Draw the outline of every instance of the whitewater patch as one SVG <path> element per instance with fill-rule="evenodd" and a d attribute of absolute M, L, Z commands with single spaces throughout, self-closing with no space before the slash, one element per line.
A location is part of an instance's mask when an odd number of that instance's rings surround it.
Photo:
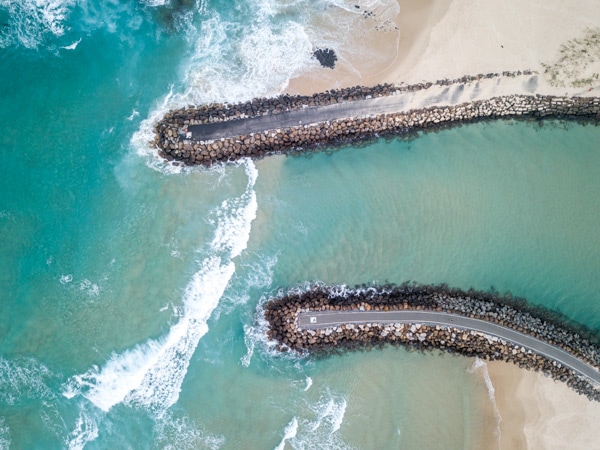
<path fill-rule="evenodd" d="M 129 121 L 132 121 L 135 117 L 139 116 L 139 112 L 137 110 L 133 109 L 131 115 L 127 117 L 128 122 Z"/>
<path fill-rule="evenodd" d="M 59 277 L 59 282 L 62 284 L 67 284 L 73 281 L 73 276 L 72 274 L 68 274 L 66 275 L 61 275 L 60 279 Z"/>
<path fill-rule="evenodd" d="M 8 360 L 0 356 L 0 404 L 12 406 L 17 405 L 33 400 L 51 400 L 56 397 L 48 385 L 49 380 L 54 377 L 51 371 L 45 366 L 33 358 L 19 358 L 15 360 Z"/>
<path fill-rule="evenodd" d="M 322 426 L 327 429 L 327 432 L 331 435 L 340 429 L 344 417 L 347 404 L 346 400 L 343 398 L 337 398 L 331 395 L 329 398 L 321 400 L 316 406 L 316 411 L 318 415 L 317 420 L 312 423 L 311 431 L 316 431 Z"/>
<path fill-rule="evenodd" d="M 0 10 L 4 11 L 9 19 L 0 30 L 0 47 L 7 47 L 13 45 L 20 45 L 26 48 L 35 49 L 49 36 L 59 37 L 65 33 L 65 23 L 75 3 L 75 0 L 0 0 Z"/>
<path fill-rule="evenodd" d="M 226 200 L 214 211 L 216 229 L 214 238 L 208 247 L 208 255 L 199 262 L 199 268 L 185 288 L 178 320 L 162 338 L 150 340 L 120 354 L 113 354 L 102 368 L 94 366 L 85 373 L 73 376 L 63 387 L 63 395 L 69 399 L 81 394 L 101 410 L 107 412 L 115 405 L 121 403 L 142 407 L 160 418 L 178 400 L 181 386 L 191 359 L 200 339 L 208 332 L 208 321 L 217 306 L 235 271 L 233 259 L 245 249 L 249 238 L 252 222 L 256 216 L 257 203 L 254 187 L 257 177 L 257 171 L 253 163 L 249 160 L 244 163 L 248 181 L 245 191 L 241 196 Z"/>
<path fill-rule="evenodd" d="M 99 296 L 100 292 L 100 289 L 98 285 L 94 283 L 87 279 L 84 279 L 84 280 L 80 282 L 80 286 L 79 287 L 80 291 L 85 291 L 91 298 L 95 298 Z"/>
<path fill-rule="evenodd" d="M 285 446 L 285 442 L 290 439 L 296 437 L 298 429 L 298 421 L 296 417 L 294 417 L 286 427 L 284 431 L 284 435 L 281 441 L 275 448 L 275 450 L 283 450 Z"/>
<path fill-rule="evenodd" d="M 307 377 L 306 380 L 306 385 L 304 389 L 304 392 L 308 391 L 312 385 L 313 383 L 313 379 L 311 377 Z"/>
<path fill-rule="evenodd" d="M 294 449 L 313 449 L 317 448 L 338 449 L 347 449 L 351 447 L 342 441 L 339 435 L 339 431 L 342 425 L 346 411 L 347 404 L 346 400 L 341 396 L 327 391 L 313 404 L 308 404 L 307 413 L 306 418 L 301 415 L 296 415 L 286 427 L 284 431 L 284 436 L 277 449 L 284 447 L 287 441 Z"/>
<path fill-rule="evenodd" d="M 156 447 L 166 450 L 197 449 L 208 449 L 215 450 L 223 446 L 225 442 L 225 436 L 210 433 L 200 428 L 187 416 L 179 417 L 173 417 L 172 412 L 167 412 L 164 417 L 158 420 L 154 428 L 154 433 L 156 436 Z"/>
<path fill-rule="evenodd" d="M 288 85 L 290 79 L 317 64 L 312 58 L 312 45 L 300 18 L 284 20 L 279 17 L 273 17 L 268 8 L 257 5 L 249 10 L 248 16 L 229 18 L 222 17 L 218 12 L 207 7 L 203 1 L 198 3 L 194 14 L 188 13 L 177 22 L 178 31 L 185 36 L 190 48 L 190 55 L 183 60 L 180 71 L 183 75 L 178 87 L 171 86 L 168 93 L 157 102 L 130 140 L 130 147 L 137 154 L 146 158 L 148 165 L 156 170 L 168 173 L 181 171 L 182 167 L 165 163 L 157 154 L 157 149 L 150 144 L 154 137 L 154 126 L 169 110 L 181 108 L 188 105 L 218 102 L 235 103 L 257 97 L 272 96 L 282 93 Z"/>
<path fill-rule="evenodd" d="M 87 443 L 96 439 L 99 435 L 98 428 L 95 421 L 82 411 L 80 411 L 80 414 L 75 424 L 74 430 L 68 435 L 65 443 L 70 450 L 80 450 L 84 448 Z"/>
<path fill-rule="evenodd" d="M 240 360 L 241 364 L 245 367 L 249 366 L 257 346 L 261 349 L 260 355 L 271 360 L 274 358 L 296 360 L 303 357 L 295 353 L 291 352 L 281 352 L 276 349 L 277 342 L 268 338 L 267 332 L 269 328 L 269 323 L 266 319 L 264 313 L 264 305 L 269 299 L 264 295 L 259 302 L 256 313 L 254 325 L 244 325 L 244 340 L 247 350 L 246 354 Z"/>
<path fill-rule="evenodd" d="M 80 39 L 67 46 L 63 46 L 59 47 L 62 49 L 69 50 L 75 50 L 80 42 L 82 41 L 82 38 L 80 38 Z"/>

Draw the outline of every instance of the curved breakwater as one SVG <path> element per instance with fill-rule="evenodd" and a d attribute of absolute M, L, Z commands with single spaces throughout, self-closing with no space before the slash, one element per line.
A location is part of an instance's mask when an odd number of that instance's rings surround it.
<path fill-rule="evenodd" d="M 600 388 L 597 371 L 600 367 L 600 351 L 598 336 L 584 328 L 568 325 L 560 314 L 538 307 L 533 307 L 518 299 L 493 293 L 449 289 L 445 286 L 426 286 L 406 284 L 401 286 L 348 290 L 335 286 L 316 286 L 304 291 L 294 291 L 268 302 L 264 309 L 269 326 L 268 338 L 278 341 L 277 350 L 307 351 L 320 355 L 389 344 L 420 350 L 438 350 L 486 359 L 511 362 L 529 370 L 540 371 L 568 385 L 577 392 L 600 402 Z M 532 337 L 567 353 L 586 363 L 594 374 L 593 379 L 545 354 L 537 353 L 525 344 L 452 323 L 442 324 L 416 320 L 411 323 L 373 320 L 320 326 L 308 325 L 306 316 L 324 314 L 331 315 L 332 311 L 346 312 L 371 311 L 383 312 L 396 311 L 415 311 L 447 313 L 448 317 L 460 316 L 493 324 L 526 337 Z"/>
<path fill-rule="evenodd" d="M 321 147 L 329 147 L 384 136 L 405 136 L 421 131 L 429 131 L 457 124 L 499 118 L 556 118 L 597 120 L 600 116 L 600 97 L 567 97 L 532 95 L 505 95 L 453 105 L 441 105 L 407 110 L 402 101 L 383 103 L 407 93 L 428 89 L 434 85 L 443 86 L 462 85 L 485 78 L 531 75 L 529 71 L 523 72 L 469 76 L 454 80 L 440 80 L 434 83 L 423 83 L 407 86 L 380 85 L 373 87 L 357 87 L 329 91 L 308 96 L 292 96 L 286 95 L 265 99 L 257 99 L 237 105 L 220 104 L 206 105 L 171 111 L 156 125 L 153 145 L 158 146 L 160 156 L 170 161 L 177 160 L 189 165 L 210 165 L 246 157 L 259 158 L 270 154 L 299 152 Z"/>

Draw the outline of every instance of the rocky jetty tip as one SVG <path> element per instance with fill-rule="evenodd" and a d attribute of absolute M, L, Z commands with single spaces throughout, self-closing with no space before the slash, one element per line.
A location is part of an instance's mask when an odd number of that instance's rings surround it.
<path fill-rule="evenodd" d="M 585 327 L 571 324 L 564 316 L 541 307 L 534 307 L 509 295 L 501 296 L 494 292 L 464 291 L 446 287 L 405 284 L 400 286 L 389 286 L 349 289 L 339 286 L 316 285 L 307 289 L 291 291 L 267 302 L 264 306 L 264 314 L 268 324 L 268 338 L 276 341 L 278 351 L 292 351 L 322 356 L 348 351 L 389 345 L 402 346 L 410 350 L 430 351 L 434 350 L 491 360 L 500 360 L 516 364 L 522 368 L 541 372 L 564 383 L 591 400 L 600 401 L 600 336 Z M 390 315 L 408 317 L 434 315 L 436 320 L 426 319 L 395 320 L 378 321 L 386 315 L 381 312 L 395 313 Z M 349 321 L 345 323 L 330 322 L 337 316 Z M 484 331 L 486 324 L 493 330 L 491 334 Z M 476 323 L 476 327 L 469 328 L 469 323 Z M 375 314 L 361 314 L 369 311 L 379 313 Z M 326 325 L 319 326 L 321 319 Z"/>

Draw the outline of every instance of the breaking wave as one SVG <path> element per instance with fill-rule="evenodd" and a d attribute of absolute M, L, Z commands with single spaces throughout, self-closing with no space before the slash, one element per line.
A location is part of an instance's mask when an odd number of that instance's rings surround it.
<path fill-rule="evenodd" d="M 285 446 L 285 442 L 290 439 L 296 437 L 298 429 L 298 421 L 296 417 L 293 417 L 289 424 L 286 427 L 284 431 L 284 435 L 281 441 L 274 450 L 283 450 Z"/>
<path fill-rule="evenodd" d="M 105 413 L 118 403 L 141 406 L 160 418 L 176 402 L 191 358 L 200 340 L 208 331 L 208 321 L 222 296 L 235 270 L 235 265 L 232 260 L 244 250 L 249 239 L 251 224 L 256 215 L 257 206 L 254 186 L 257 176 L 256 169 L 251 161 L 245 161 L 245 167 L 248 180 L 245 192 L 241 196 L 225 200 L 215 212 L 216 220 L 215 236 L 209 246 L 209 254 L 200 263 L 200 268 L 187 285 L 183 297 L 183 310 L 178 322 L 172 326 L 167 334 L 159 339 L 152 339 L 120 354 L 113 354 L 102 368 L 93 367 L 83 374 L 73 376 L 63 388 L 63 395 L 69 398 L 81 394 Z"/>

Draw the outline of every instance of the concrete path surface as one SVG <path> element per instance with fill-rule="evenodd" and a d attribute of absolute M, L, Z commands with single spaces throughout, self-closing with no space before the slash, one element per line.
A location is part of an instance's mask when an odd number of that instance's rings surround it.
<path fill-rule="evenodd" d="M 600 384 L 600 371 L 559 347 L 553 345 L 528 335 L 494 323 L 445 312 L 430 311 L 402 310 L 400 311 L 321 311 L 301 312 L 298 316 L 298 327 L 304 329 L 322 329 L 336 327 L 345 324 L 357 324 L 374 323 L 381 324 L 406 323 L 450 327 L 480 332 L 497 337 L 546 357 L 557 362 L 579 374 L 584 376 L 595 382 Z"/>
<path fill-rule="evenodd" d="M 344 119 L 357 118 L 382 114 L 404 112 L 414 109 L 420 109 L 434 106 L 451 105 L 516 93 L 533 94 L 537 86 L 537 75 L 525 75 L 512 78 L 501 77 L 462 84 L 443 86 L 436 85 L 420 91 L 406 92 L 383 97 L 350 101 L 325 106 L 311 107 L 276 114 L 197 125 L 188 125 L 188 131 L 192 133 L 192 140 L 197 141 L 213 140 L 253 133 L 261 133 L 268 130 L 282 129 L 315 123 Z"/>

